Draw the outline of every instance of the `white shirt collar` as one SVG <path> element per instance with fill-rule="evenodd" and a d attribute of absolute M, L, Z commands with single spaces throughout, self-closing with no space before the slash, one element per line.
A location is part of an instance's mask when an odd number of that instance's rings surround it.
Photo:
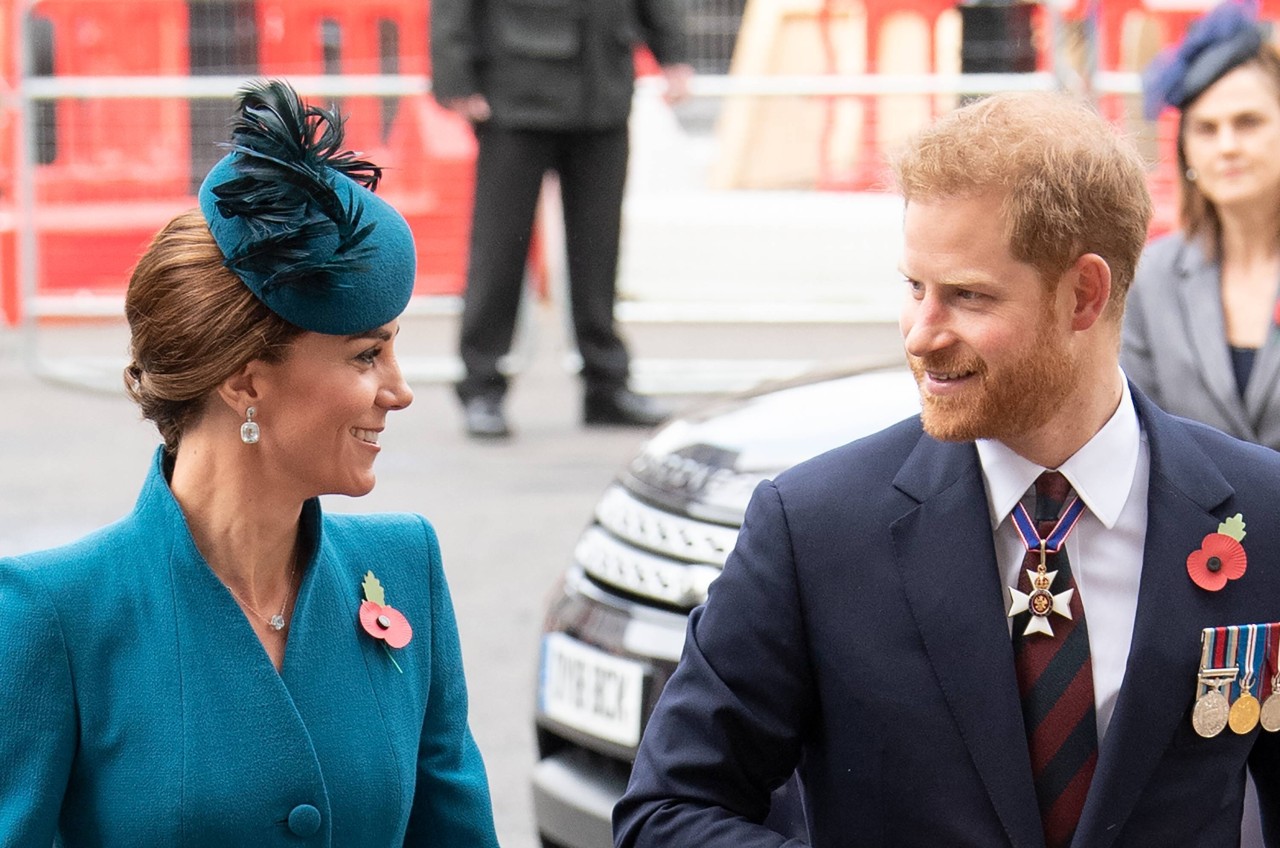
<path fill-rule="evenodd" d="M 1093 515 L 1108 529 L 1112 529 L 1119 518 L 1132 486 L 1139 456 L 1140 427 L 1127 380 L 1122 373 L 1122 395 L 1118 407 L 1106 424 L 1082 447 L 1059 468 Z M 1019 455 L 1001 442 L 981 438 L 976 443 L 985 483 L 993 531 L 1001 524 L 1045 469 Z"/>

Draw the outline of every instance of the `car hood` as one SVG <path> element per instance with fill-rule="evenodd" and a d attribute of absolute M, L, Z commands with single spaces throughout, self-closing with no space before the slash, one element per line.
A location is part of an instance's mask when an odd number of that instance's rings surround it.
<path fill-rule="evenodd" d="M 804 460 L 877 431 L 919 412 L 919 393 L 909 370 L 898 368 L 824 376 L 808 381 L 761 389 L 751 393 L 712 403 L 668 422 L 649 439 L 621 476 L 623 484 L 640 498 L 668 510 L 732 526 L 738 526 L 755 485 Z"/>

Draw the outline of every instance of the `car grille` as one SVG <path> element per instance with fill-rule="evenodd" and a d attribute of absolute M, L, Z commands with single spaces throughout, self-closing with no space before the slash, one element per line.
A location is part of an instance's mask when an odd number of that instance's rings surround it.
<path fill-rule="evenodd" d="M 606 491 L 597 506 L 596 523 L 581 536 L 576 552 L 576 559 L 593 579 L 631 594 L 681 608 L 691 608 L 705 600 L 708 587 L 719 573 L 736 540 L 737 529 L 677 516 L 639 501 L 621 485 L 615 484 Z"/>

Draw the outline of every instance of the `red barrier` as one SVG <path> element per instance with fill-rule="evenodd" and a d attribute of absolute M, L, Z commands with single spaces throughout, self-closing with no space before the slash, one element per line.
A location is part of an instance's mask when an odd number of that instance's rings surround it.
<path fill-rule="evenodd" d="M 41 204 L 112 202 L 180 196 L 188 192 L 190 143 L 187 101 L 175 98 L 127 100 L 62 100 L 54 104 L 52 128 L 57 155 L 37 171 L 37 197 Z M 137 4 L 97 0 L 44 0 L 30 12 L 52 27 L 54 76 L 186 75 L 189 70 L 187 5 L 179 0 L 147 0 L 144 11 Z"/>
<path fill-rule="evenodd" d="M 474 183 L 475 139 L 470 127 L 460 118 L 440 107 L 431 98 L 415 98 L 404 103 L 404 112 L 391 133 L 388 161 L 399 163 L 384 175 L 385 189 L 379 189 L 406 217 L 415 234 L 418 257 L 418 294 L 461 294 L 464 285 Z"/>
<path fill-rule="evenodd" d="M 15 113 L 12 107 L 16 76 L 16 60 L 8 46 L 14 42 L 11 27 L 14 12 L 11 0 L 0 0 L 0 324 L 14 325 L 20 320 L 20 294 L 17 280 L 15 256 L 14 178 L 13 167 L 14 160 L 13 143 L 17 130 Z"/>
<path fill-rule="evenodd" d="M 173 98 L 103 99 L 65 99 L 41 108 L 35 181 L 39 278 L 36 290 L 42 294 L 122 294 L 130 269 L 154 233 L 172 216 L 195 205 L 194 188 L 218 154 L 212 143 L 225 137 L 226 104 Z M 357 4 L 318 0 L 264 0 L 237 9 L 248 20 L 233 20 L 237 6 L 226 4 L 228 20 L 212 20 L 225 31 L 192 32 L 220 12 L 207 3 L 199 9 L 184 0 L 44 0 L 32 9 L 50 46 L 53 77 L 140 76 L 184 77 L 199 71 L 227 74 L 199 50 L 253 65 L 253 75 L 391 74 L 428 75 L 427 6 L 419 0 L 366 0 Z M 460 294 L 464 283 L 475 147 L 470 128 L 436 106 L 429 95 L 394 97 L 364 95 L 341 98 L 349 145 L 385 167 L 381 192 L 404 213 L 415 233 L 419 251 L 418 294 Z M 0 320 L 13 325 L 20 319 L 22 303 L 14 262 L 13 168 L 16 109 L 0 110 Z M 0 0 L 0 44 L 10 45 L 13 0 Z M 16 76 L 9 50 L 0 49 L 4 85 L 12 92 Z M 246 61 L 242 25 L 253 28 Z"/>

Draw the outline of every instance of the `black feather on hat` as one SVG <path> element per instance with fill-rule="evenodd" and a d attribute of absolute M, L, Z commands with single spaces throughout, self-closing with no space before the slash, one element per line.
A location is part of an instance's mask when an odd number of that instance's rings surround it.
<path fill-rule="evenodd" d="M 249 84 L 238 93 L 228 155 L 214 167 L 200 189 L 200 206 L 228 265 L 260 299 L 281 316 L 305 329 L 340 334 L 364 331 L 393 319 L 402 311 L 412 292 L 416 258 L 408 228 L 400 214 L 374 194 L 382 169 L 343 148 L 343 120 L 337 113 L 305 104 L 288 83 L 272 80 Z"/>

